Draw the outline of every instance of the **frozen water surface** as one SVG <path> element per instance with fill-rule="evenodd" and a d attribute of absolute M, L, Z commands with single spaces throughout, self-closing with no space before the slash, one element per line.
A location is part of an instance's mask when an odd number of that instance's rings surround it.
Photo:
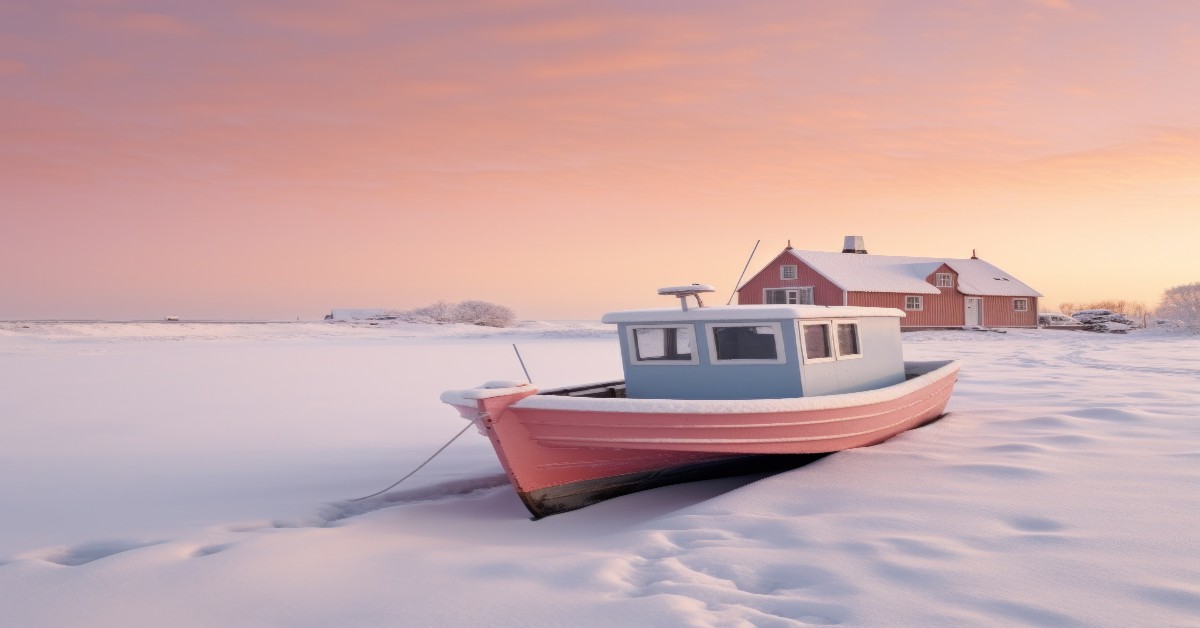
<path fill-rule="evenodd" d="M 620 377 L 615 334 L 604 324 L 543 322 L 508 330 L 395 324 L 0 323 L 0 622 L 9 625 L 648 625 L 1192 625 L 1200 618 L 1200 338 L 1149 331 L 1120 336 L 1058 331 L 905 333 L 907 360 L 963 359 L 964 365 L 948 418 L 872 448 L 843 452 L 787 473 L 693 483 L 636 494 L 535 522 L 529 520 L 484 439 L 470 431 L 407 483 L 377 498 L 351 503 L 402 476 L 463 426 L 454 410 L 437 402 L 440 392 L 498 379 L 524 380 L 510 344 L 518 343 L 535 383 L 552 386 Z"/>

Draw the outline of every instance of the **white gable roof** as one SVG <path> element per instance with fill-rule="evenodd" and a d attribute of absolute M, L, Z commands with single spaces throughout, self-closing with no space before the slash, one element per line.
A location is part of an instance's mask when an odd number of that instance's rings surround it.
<path fill-rule="evenodd" d="M 939 290 L 925 279 L 944 263 L 958 274 L 957 288 L 964 294 L 975 295 L 1042 297 L 1040 293 L 997 267 L 980 259 L 957 259 L 837 253 L 789 249 L 790 253 L 846 291 L 921 294 L 939 294 Z"/>
<path fill-rule="evenodd" d="M 904 318 L 905 312 L 892 308 L 844 306 L 788 305 L 738 305 L 730 306 L 691 307 L 686 311 L 676 308 L 647 309 L 612 312 L 604 314 L 601 323 L 650 323 L 708 321 L 768 321 L 792 319 L 810 319 L 888 317 Z"/>

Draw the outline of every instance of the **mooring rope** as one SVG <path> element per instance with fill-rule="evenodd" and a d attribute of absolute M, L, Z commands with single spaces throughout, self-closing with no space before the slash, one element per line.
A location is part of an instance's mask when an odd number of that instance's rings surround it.
<path fill-rule="evenodd" d="M 475 424 L 472 420 L 463 429 L 448 441 L 432 455 L 406 475 L 391 485 L 384 489 L 366 496 L 349 500 L 349 501 L 354 502 L 365 500 L 382 494 L 392 489 L 413 475 L 431 461 L 471 427 Z M 515 342 L 512 346 L 527 380 L 532 381 Z"/>
<path fill-rule="evenodd" d="M 413 475 L 431 461 L 444 450 L 453 442 L 470 428 L 474 426 L 474 421 L 469 421 L 467 425 L 458 433 L 448 441 L 432 455 L 406 475 L 391 485 L 375 493 L 362 497 L 348 500 L 354 502 L 365 500 L 382 494 L 392 489 Z"/>

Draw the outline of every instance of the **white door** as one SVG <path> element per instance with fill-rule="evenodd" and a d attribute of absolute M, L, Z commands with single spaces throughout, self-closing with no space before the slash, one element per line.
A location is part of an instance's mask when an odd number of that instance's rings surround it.
<path fill-rule="evenodd" d="M 965 326 L 981 326 L 981 298 L 965 298 Z"/>

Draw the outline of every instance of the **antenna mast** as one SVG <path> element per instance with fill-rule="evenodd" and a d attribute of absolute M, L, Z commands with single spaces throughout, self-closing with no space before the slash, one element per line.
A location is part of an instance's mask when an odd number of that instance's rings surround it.
<path fill-rule="evenodd" d="M 735 284 L 734 290 L 728 300 L 726 305 L 730 305 L 740 286 L 745 273 L 749 266 L 758 247 L 761 242 L 761 239 L 757 240 L 739 278 Z M 789 249 L 790 245 L 790 239 L 789 242 Z"/>

